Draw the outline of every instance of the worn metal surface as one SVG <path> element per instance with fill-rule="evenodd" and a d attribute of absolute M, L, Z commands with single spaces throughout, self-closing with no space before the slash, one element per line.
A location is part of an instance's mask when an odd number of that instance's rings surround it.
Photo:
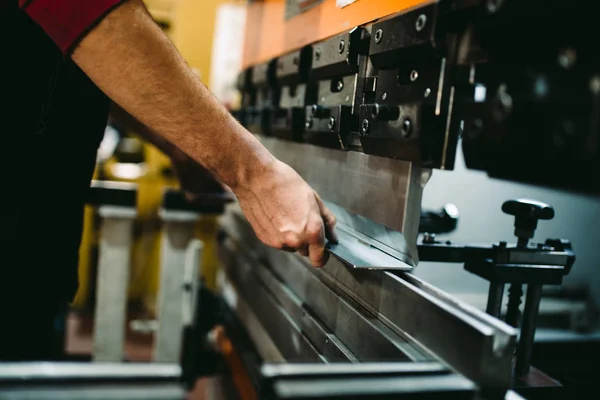
<path fill-rule="evenodd" d="M 124 357 L 124 342 L 126 318 L 127 288 L 129 280 L 130 260 L 130 252 L 132 244 L 132 236 L 133 220 L 136 214 L 136 209 L 112 206 L 104 206 L 99 208 L 99 214 L 103 218 L 101 227 L 99 251 L 97 283 L 97 297 L 95 311 L 93 360 L 99 362 L 122 362 Z"/>
<path fill-rule="evenodd" d="M 304 144 L 288 142 L 260 136 L 260 140 L 273 154 L 296 170 L 321 196 L 325 200 L 334 205 L 332 210 L 339 221 L 405 255 L 416 264 L 418 260 L 416 244 L 420 215 L 423 186 L 429 176 L 429 170 L 423 170 L 414 166 L 410 163 L 368 155 L 351 151 L 347 152 Z"/>

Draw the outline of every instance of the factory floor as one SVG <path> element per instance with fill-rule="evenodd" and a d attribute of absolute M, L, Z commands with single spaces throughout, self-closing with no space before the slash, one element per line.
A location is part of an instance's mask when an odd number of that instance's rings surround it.
<path fill-rule="evenodd" d="M 87 313 L 72 311 L 69 315 L 67 322 L 66 353 L 70 357 L 77 359 L 89 359 L 93 349 L 93 315 Z M 125 352 L 127 359 L 131 362 L 150 362 L 152 358 L 153 333 L 143 333 L 135 332 L 130 329 L 128 323 L 128 327 L 125 346 Z M 199 379 L 195 388 L 189 395 L 187 400 L 211 400 L 215 398 L 214 393 L 214 379 Z M 135 315 L 130 319 L 137 319 Z"/>

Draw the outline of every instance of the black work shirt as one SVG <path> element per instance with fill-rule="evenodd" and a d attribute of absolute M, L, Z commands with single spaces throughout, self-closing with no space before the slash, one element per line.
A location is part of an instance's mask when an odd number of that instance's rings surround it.
<path fill-rule="evenodd" d="M 96 152 L 106 126 L 109 104 L 109 100 L 50 38 L 14 1 L 4 4 L 0 9 L 0 97 L 0 172 L 1 176 L 0 197 L 0 302 L 16 295 L 16 307 L 46 301 L 71 300 L 77 287 L 77 265 L 82 226 L 84 195 L 89 186 L 95 165 Z"/>

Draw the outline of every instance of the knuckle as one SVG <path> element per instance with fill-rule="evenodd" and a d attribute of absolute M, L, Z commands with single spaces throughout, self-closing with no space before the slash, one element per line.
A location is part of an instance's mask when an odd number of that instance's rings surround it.
<path fill-rule="evenodd" d="M 290 248 L 296 249 L 300 247 L 301 247 L 302 243 L 298 235 L 294 234 L 285 234 L 282 241 L 284 246 Z"/>
<path fill-rule="evenodd" d="M 323 227 L 323 225 L 321 221 L 316 221 L 318 222 L 313 222 L 308 225 L 306 230 L 308 235 L 312 238 L 318 237 L 322 235 Z"/>

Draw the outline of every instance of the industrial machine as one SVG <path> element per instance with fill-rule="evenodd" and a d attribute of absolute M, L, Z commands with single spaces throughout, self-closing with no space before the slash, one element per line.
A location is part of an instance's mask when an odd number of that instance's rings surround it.
<path fill-rule="evenodd" d="M 216 277 L 199 286 L 194 322 L 182 323 L 180 303 L 167 304 L 184 336 L 163 338 L 172 364 L 179 348 L 182 370 L 138 370 L 139 380 L 151 382 L 150 391 L 166 385 L 176 391 L 160 398 L 181 398 L 181 385 L 173 386 L 172 378 L 191 385 L 200 376 L 220 374 L 221 398 L 262 399 L 576 399 L 582 395 L 531 362 L 543 287 L 560 285 L 576 265 L 573 247 L 567 238 L 552 237 L 534 241 L 537 224 L 551 224 L 557 210 L 540 199 L 506 199 L 500 211 L 514 221 L 514 238 L 479 244 L 439 241 L 435 234 L 455 229 L 457 212 L 450 204 L 441 211 L 422 211 L 422 191 L 435 170 L 452 170 L 461 148 L 467 168 L 484 171 L 492 177 L 597 196 L 600 186 L 594 176 L 600 171 L 598 109 L 600 78 L 596 53 L 583 43 L 597 28 L 595 7 L 587 3 L 529 0 L 266 0 L 248 2 L 243 69 L 237 83 L 242 101 L 234 115 L 280 159 L 291 166 L 316 189 L 338 219 L 338 243 L 326 244 L 332 257 L 324 268 L 316 269 L 298 255 L 271 249 L 260 243 L 237 205 L 229 205 L 221 220 L 218 249 L 222 267 Z M 460 263 L 464 274 L 474 274 L 489 282 L 485 311 L 466 303 L 412 274 L 421 261 Z M 123 377 L 101 370 L 92 373 L 110 388 Z M 19 376 L 10 373 L 0 386 L 10 394 Z M 177 300 L 190 300 L 184 281 Z M 21 376 L 40 377 L 35 365 Z M 172 258 L 183 267 L 181 247 Z M 168 287 L 177 292 L 177 282 L 172 280 Z M 83 370 L 75 378 L 87 379 Z"/>
<path fill-rule="evenodd" d="M 245 399 L 440 398 L 576 398 L 559 382 L 531 364 L 542 287 L 561 284 L 575 262 L 575 254 L 569 241 L 559 237 L 532 242 L 538 223 L 548 225 L 556 212 L 550 204 L 528 199 L 507 199 L 499 211 L 514 219 L 515 239 L 482 245 L 439 242 L 422 219 L 421 200 L 424 187 L 435 170 L 453 170 L 458 149 L 462 148 L 467 168 L 484 171 L 491 177 L 597 195 L 598 183 L 589 179 L 599 171 L 598 116 L 599 73 L 596 53 L 583 42 L 595 25 L 581 3 L 503 0 L 375 1 L 290 1 L 250 1 L 248 8 L 243 70 L 237 82 L 243 102 L 234 115 L 280 159 L 290 165 L 318 191 L 338 219 L 339 242 L 327 244 L 332 257 L 323 269 L 315 269 L 297 255 L 268 249 L 258 241 L 240 211 L 233 205 L 223 218 L 220 251 L 223 266 L 215 303 L 222 302 L 221 315 L 211 315 L 220 329 L 210 342 L 221 350 L 238 395 Z M 485 312 L 456 299 L 410 273 L 422 260 L 463 263 L 465 270 L 490 282 Z M 209 318 L 212 312 L 201 306 L 199 314 Z M 508 286 L 508 306 L 501 307 Z"/>

